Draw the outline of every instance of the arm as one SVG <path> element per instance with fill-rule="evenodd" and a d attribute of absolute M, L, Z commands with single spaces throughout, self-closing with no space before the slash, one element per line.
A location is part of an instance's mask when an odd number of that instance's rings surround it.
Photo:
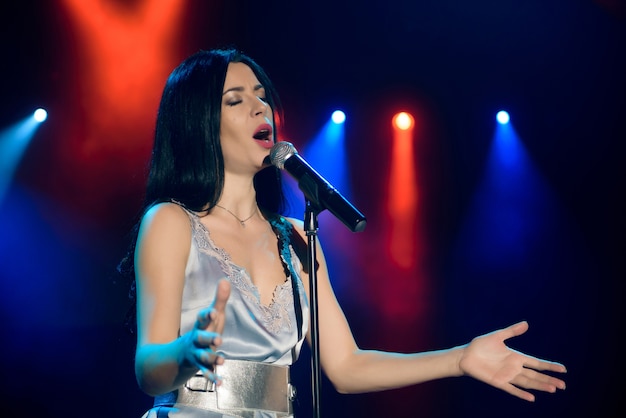
<path fill-rule="evenodd" d="M 521 398 L 532 401 L 535 396 L 519 388 L 532 389 L 553 392 L 558 388 L 565 389 L 564 381 L 537 371 L 565 372 L 565 367 L 559 364 L 540 360 L 509 349 L 504 343 L 506 339 L 522 334 L 529 327 L 525 322 L 476 338 L 470 344 L 445 350 L 408 354 L 392 353 L 360 349 L 356 343 L 346 319 L 335 297 L 328 275 L 327 267 L 322 249 L 318 244 L 317 252 L 319 265 L 317 273 L 320 355 L 322 368 L 339 393 L 356 393 L 377 391 L 403 387 L 441 378 L 468 375 Z M 304 235 L 301 222 L 291 220 L 297 231 Z M 308 275 L 301 271 L 305 287 L 308 292 Z"/>
<path fill-rule="evenodd" d="M 221 341 L 219 335 L 224 325 L 224 307 L 230 291 L 228 283 L 220 283 L 213 305 L 199 313 L 194 329 L 179 337 L 181 305 L 185 268 L 190 249 L 191 229 L 187 214 L 175 204 L 163 203 L 151 208 L 143 218 L 140 226 L 135 255 L 137 290 L 137 345 L 135 359 L 135 372 L 139 387 L 151 396 L 168 392 L 181 385 L 200 369 L 211 379 L 216 379 L 208 370 L 215 364 L 222 364 L 223 359 L 213 353 Z"/>

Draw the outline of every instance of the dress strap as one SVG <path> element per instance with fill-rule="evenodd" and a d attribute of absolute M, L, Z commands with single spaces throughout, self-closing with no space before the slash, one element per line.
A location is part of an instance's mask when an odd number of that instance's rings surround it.
<path fill-rule="evenodd" d="M 282 260 L 287 275 L 291 278 L 294 303 L 294 308 L 297 322 L 298 340 L 302 339 L 303 312 L 300 298 L 299 285 L 297 278 L 298 276 L 293 270 L 293 264 L 291 257 L 290 244 L 301 261 L 303 256 L 297 252 L 293 242 L 294 237 L 300 238 L 300 241 L 303 241 L 298 233 L 293 229 L 293 225 L 282 216 L 277 215 L 268 218 L 270 224 L 278 239 L 278 250 Z"/>

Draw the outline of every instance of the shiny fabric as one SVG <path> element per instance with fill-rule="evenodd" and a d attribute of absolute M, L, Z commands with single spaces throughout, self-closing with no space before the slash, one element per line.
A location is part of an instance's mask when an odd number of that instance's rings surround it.
<path fill-rule="evenodd" d="M 292 399 L 294 392 L 289 382 L 289 366 L 279 366 L 267 363 L 234 360 L 230 359 L 216 368 L 218 373 L 223 379 L 221 385 L 217 386 L 200 373 L 189 379 L 182 388 L 178 389 L 176 404 L 190 406 L 208 410 L 234 410 L 249 409 L 280 412 L 282 416 L 290 415 L 292 411 Z"/>
<path fill-rule="evenodd" d="M 308 327 L 309 308 L 302 282 L 298 274 L 301 264 L 288 240 L 291 224 L 281 216 L 271 221 L 274 230 L 282 243 L 280 256 L 290 276 L 284 283 L 275 289 L 272 302 L 268 305 L 261 304 L 258 290 L 245 269 L 235 264 L 229 255 L 214 243 L 207 228 L 202 224 L 197 214 L 188 210 L 192 233 L 190 252 L 186 267 L 183 293 L 180 331 L 181 335 L 191 330 L 195 323 L 198 312 L 212 303 L 219 279 L 225 278 L 231 282 L 231 293 L 226 308 L 226 321 L 222 335 L 223 342 L 218 351 L 227 359 L 235 359 L 289 366 L 297 359 Z M 155 407 L 143 416 L 148 417 L 159 408 L 175 406 L 167 416 L 174 417 L 282 417 L 290 415 L 269 412 L 244 410 L 239 411 L 227 410 L 211 414 L 206 410 L 191 408 L 181 405 L 173 405 L 177 397 L 177 391 L 155 397 Z M 302 312 L 302 324 L 298 333 L 292 284 L 292 279 L 297 281 L 297 291 Z"/>
<path fill-rule="evenodd" d="M 225 418 L 293 418 L 293 415 L 282 415 L 264 411 L 241 411 L 235 415 L 233 415 L 228 412 L 222 412 L 210 411 L 188 407 L 181 408 L 177 407 L 162 406 L 158 406 L 151 409 L 144 414 L 141 418 Z"/>

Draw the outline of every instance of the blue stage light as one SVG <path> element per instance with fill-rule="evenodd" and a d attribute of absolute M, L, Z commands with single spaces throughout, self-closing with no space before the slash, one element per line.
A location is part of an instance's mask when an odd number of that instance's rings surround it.
<path fill-rule="evenodd" d="M 499 111 L 496 116 L 497 121 L 501 124 L 506 124 L 508 123 L 510 119 L 509 114 L 505 111 Z"/>
<path fill-rule="evenodd" d="M 344 112 L 339 110 L 336 110 L 332 115 L 332 121 L 336 124 L 341 124 L 345 122 L 346 117 Z"/>
<path fill-rule="evenodd" d="M 34 119 L 38 122 L 42 122 L 46 120 L 47 118 L 47 112 L 46 110 L 42 108 L 38 108 L 34 113 L 33 115 Z"/>

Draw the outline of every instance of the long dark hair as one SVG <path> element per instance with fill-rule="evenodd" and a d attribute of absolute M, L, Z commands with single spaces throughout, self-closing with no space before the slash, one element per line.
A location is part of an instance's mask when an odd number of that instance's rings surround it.
<path fill-rule="evenodd" d="M 215 49 L 195 53 L 182 62 L 168 77 L 161 99 L 157 115 L 156 128 L 144 203 L 131 234 L 128 252 L 118 265 L 118 272 L 130 281 L 130 296 L 132 304 L 126 319 L 127 325 L 132 331 L 136 328 L 135 317 L 136 304 L 134 255 L 140 220 L 147 210 L 157 203 L 174 200 L 193 211 L 201 212 L 214 207 L 222 194 L 224 183 L 224 161 L 219 138 L 222 94 L 228 64 L 232 62 L 243 63 L 250 67 L 265 90 L 266 99 L 274 113 L 274 132 L 278 133 L 276 121 L 282 120 L 282 110 L 278 95 L 266 72 L 251 58 L 235 49 Z M 272 165 L 258 172 L 254 178 L 257 203 L 261 211 L 267 216 L 283 213 L 287 209 L 280 170 Z"/>

